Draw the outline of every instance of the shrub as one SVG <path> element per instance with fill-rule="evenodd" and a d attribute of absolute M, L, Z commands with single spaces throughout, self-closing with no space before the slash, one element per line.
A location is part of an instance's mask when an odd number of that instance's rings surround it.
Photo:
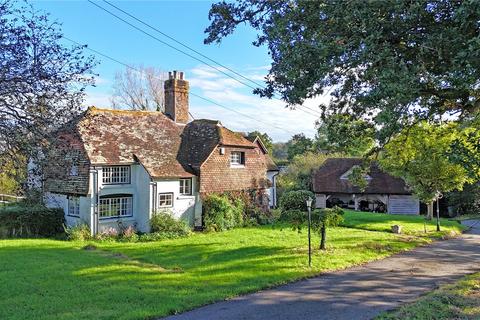
<path fill-rule="evenodd" d="M 282 211 L 280 218 L 280 220 L 287 223 L 292 225 L 292 228 L 298 230 L 299 233 L 300 231 L 303 223 L 306 221 L 307 217 L 307 213 L 304 211 L 296 209 L 292 209 L 294 210 L 290 210 Z"/>
<path fill-rule="evenodd" d="M 150 220 L 151 232 L 154 233 L 169 233 L 176 234 L 180 236 L 184 236 L 188 235 L 191 231 L 190 227 L 189 227 L 185 221 L 175 219 L 169 212 L 165 211 L 161 211 L 154 214 Z"/>
<path fill-rule="evenodd" d="M 0 209 L 0 237 L 35 237 L 40 236 L 49 237 L 54 236 L 64 231 L 63 227 L 64 223 L 64 213 L 62 209 L 58 208 L 47 208 L 41 205 L 34 205 L 30 206 L 26 205 L 16 205 L 14 206 L 7 206 Z"/>
<path fill-rule="evenodd" d="M 103 230 L 95 236 L 96 241 L 97 240 L 104 241 L 115 241 L 119 237 L 119 233 L 118 230 L 112 227 L 110 227 Z"/>
<path fill-rule="evenodd" d="M 120 232 L 120 236 L 119 240 L 125 242 L 135 242 L 139 240 L 139 236 L 134 226 L 129 226 L 125 228 L 122 228 Z"/>
<path fill-rule="evenodd" d="M 226 195 L 210 194 L 204 198 L 203 202 L 204 208 L 203 215 L 204 213 L 204 224 L 207 231 L 223 231 L 237 226 L 237 220 L 236 216 L 240 213 L 236 209 L 231 203 Z"/>
<path fill-rule="evenodd" d="M 299 190 L 293 191 L 285 192 L 282 196 L 280 200 L 280 206 L 282 211 L 295 210 L 307 211 L 306 199 L 310 198 L 313 199 L 312 206 L 314 209 L 315 205 L 315 198 L 314 194 L 310 191 L 306 190 Z"/>
<path fill-rule="evenodd" d="M 67 236 L 67 239 L 73 241 L 85 241 L 90 240 L 92 239 L 89 227 L 85 224 L 80 224 L 73 226 L 69 227 L 65 227 L 65 232 Z"/>

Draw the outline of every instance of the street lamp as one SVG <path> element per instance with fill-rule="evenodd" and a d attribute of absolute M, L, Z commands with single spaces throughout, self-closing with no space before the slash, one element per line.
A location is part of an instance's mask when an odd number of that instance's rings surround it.
<path fill-rule="evenodd" d="M 439 201 L 442 197 L 443 199 L 443 194 L 439 192 L 438 191 L 436 196 L 437 200 L 437 207 L 436 224 L 436 229 L 438 233 L 440 231 L 440 227 L 439 212 Z"/>
<path fill-rule="evenodd" d="M 306 203 L 308 210 L 308 253 L 309 257 L 308 262 L 310 268 L 311 266 L 311 207 L 313 200 L 310 196 L 306 201 Z"/>

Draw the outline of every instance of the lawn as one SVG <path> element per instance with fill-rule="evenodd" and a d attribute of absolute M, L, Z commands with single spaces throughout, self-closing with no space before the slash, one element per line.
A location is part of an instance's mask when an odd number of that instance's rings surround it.
<path fill-rule="evenodd" d="M 319 241 L 316 233 L 313 238 L 314 247 L 313 266 L 310 270 L 307 265 L 307 239 L 305 230 L 301 233 L 279 226 L 268 226 L 236 229 L 221 233 L 197 234 L 187 238 L 148 243 L 96 242 L 94 251 L 84 249 L 86 243 L 67 242 L 43 239 L 5 240 L 0 241 L 0 319 L 142 319 L 163 316 L 187 310 L 205 304 L 331 270 L 337 270 L 377 259 L 430 242 L 429 236 L 394 235 L 390 233 L 356 229 L 351 227 L 369 225 L 371 230 L 382 230 L 393 222 L 385 220 L 378 224 L 372 221 L 387 215 L 370 215 L 370 222 L 363 217 L 363 222 L 352 222 L 349 212 L 346 217 L 349 228 L 340 227 L 329 229 L 326 253 L 316 249 Z M 395 221 L 405 219 L 413 227 L 415 223 L 411 217 L 394 216 Z M 423 220 L 418 220 L 417 230 L 423 228 Z M 450 228 L 458 229 L 455 224 Z"/>
<path fill-rule="evenodd" d="M 464 226 L 460 225 L 457 221 L 453 221 L 445 219 L 441 219 L 440 224 L 442 233 L 436 233 L 436 220 L 425 220 L 425 216 L 413 215 L 394 215 L 378 213 L 358 212 L 350 210 L 345 210 L 345 220 L 342 226 L 375 231 L 380 231 L 391 232 L 391 226 L 397 224 L 402 226 L 402 233 L 421 236 L 425 234 L 425 227 L 429 236 L 436 237 L 452 232 L 459 233 L 465 229 Z"/>
<path fill-rule="evenodd" d="M 415 302 L 404 306 L 394 311 L 382 314 L 376 320 L 393 320 L 410 319 L 414 320 L 431 319 L 441 320 L 456 319 L 480 319 L 480 273 L 465 277 L 465 278 L 454 284 L 445 286 L 422 297 Z"/>

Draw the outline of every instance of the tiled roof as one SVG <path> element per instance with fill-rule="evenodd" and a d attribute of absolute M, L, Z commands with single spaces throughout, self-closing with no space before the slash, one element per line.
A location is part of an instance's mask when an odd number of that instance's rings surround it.
<path fill-rule="evenodd" d="M 181 135 L 183 128 L 162 113 L 157 112 L 99 109 L 91 107 L 85 114 L 78 124 L 78 130 L 85 147 L 88 156 L 92 164 L 113 164 L 132 163 L 138 160 L 145 168 L 152 177 L 187 177 L 193 175 L 176 159 L 181 143 Z"/>
<path fill-rule="evenodd" d="M 91 107 L 78 122 L 77 128 L 89 159 L 92 164 L 127 164 L 137 162 L 141 163 L 152 177 L 187 177 L 198 173 L 200 167 L 218 145 L 232 146 L 247 148 L 256 148 L 255 144 L 245 138 L 242 134 L 234 132 L 222 126 L 219 121 L 202 119 L 193 121 L 185 125 L 177 124 L 168 117 L 160 112 L 101 109 Z M 267 156 L 267 168 L 277 168 L 272 160 Z"/>
<path fill-rule="evenodd" d="M 346 179 L 341 179 L 342 175 L 349 171 L 352 167 L 361 165 L 363 160 L 359 158 L 331 158 L 326 160 L 324 164 L 320 168 L 313 172 L 313 189 L 315 193 L 361 193 L 358 187 L 353 185 Z M 411 194 L 403 180 L 399 178 L 394 177 L 380 169 L 377 163 L 373 162 L 368 173 L 371 179 L 366 189 L 363 193 L 368 194 Z"/>

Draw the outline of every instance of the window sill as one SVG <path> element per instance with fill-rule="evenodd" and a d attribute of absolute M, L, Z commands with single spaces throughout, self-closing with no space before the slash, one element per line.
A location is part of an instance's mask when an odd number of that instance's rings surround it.
<path fill-rule="evenodd" d="M 243 168 L 246 166 L 244 165 L 234 165 L 232 164 L 231 163 L 230 168 Z"/>
<path fill-rule="evenodd" d="M 68 214 L 65 216 L 75 218 L 80 218 L 80 215 L 72 215 Z"/>
<path fill-rule="evenodd" d="M 180 195 L 176 198 L 179 200 L 184 199 L 193 199 L 196 197 L 192 195 Z"/>
<path fill-rule="evenodd" d="M 132 216 L 127 216 L 121 217 L 115 216 L 117 217 L 99 217 L 99 222 L 109 222 L 118 220 L 125 221 L 133 221 L 136 219 Z"/>

